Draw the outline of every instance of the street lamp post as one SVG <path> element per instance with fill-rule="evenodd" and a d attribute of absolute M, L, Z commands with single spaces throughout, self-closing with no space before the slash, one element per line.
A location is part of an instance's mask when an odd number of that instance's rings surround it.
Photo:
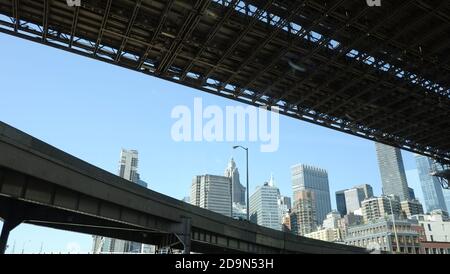
<path fill-rule="evenodd" d="M 247 203 L 247 220 L 250 221 L 249 210 L 249 176 L 248 159 L 248 148 L 241 146 L 233 146 L 233 149 L 241 148 L 245 150 L 246 152 L 246 179 Z"/>
<path fill-rule="evenodd" d="M 399 245 L 399 241 L 396 228 L 395 216 L 394 215 L 392 202 L 391 197 L 388 197 L 390 204 L 392 218 L 394 234 L 395 239 L 397 247 L 396 248 L 396 253 L 399 253 L 400 246 Z"/>

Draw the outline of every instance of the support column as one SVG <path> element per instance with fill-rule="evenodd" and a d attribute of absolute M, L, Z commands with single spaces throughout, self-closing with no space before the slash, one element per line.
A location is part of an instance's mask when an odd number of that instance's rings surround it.
<path fill-rule="evenodd" d="M 3 225 L 0 237 L 0 254 L 5 254 L 7 243 L 9 236 L 10 232 L 22 222 L 22 220 L 14 219 L 5 219 Z"/>
<path fill-rule="evenodd" d="M 189 218 L 183 217 L 182 220 L 183 231 L 181 235 L 182 241 L 184 247 L 183 254 L 190 254 L 191 250 L 191 219 Z"/>
<path fill-rule="evenodd" d="M 184 248 L 183 253 L 184 254 L 190 254 L 191 248 L 191 218 L 182 216 L 181 218 L 181 222 L 172 225 L 171 232 L 175 234 L 175 235 L 182 244 Z"/>

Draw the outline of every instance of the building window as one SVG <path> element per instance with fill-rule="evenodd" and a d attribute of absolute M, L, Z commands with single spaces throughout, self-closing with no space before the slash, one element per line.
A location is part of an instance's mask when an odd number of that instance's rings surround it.
<path fill-rule="evenodd" d="M 432 231 L 431 226 L 430 224 L 426 224 L 428 225 L 428 230 L 431 231 Z"/>
<path fill-rule="evenodd" d="M 434 240 L 433 235 L 430 235 L 431 241 L 434 242 Z"/>

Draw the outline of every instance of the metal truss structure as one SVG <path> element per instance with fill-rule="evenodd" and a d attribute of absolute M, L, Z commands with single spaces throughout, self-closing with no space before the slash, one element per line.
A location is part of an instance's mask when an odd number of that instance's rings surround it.
<path fill-rule="evenodd" d="M 450 189 L 450 165 L 444 165 L 439 163 L 435 161 L 432 168 L 431 173 L 431 175 L 436 177 L 439 181 L 443 189 Z"/>
<path fill-rule="evenodd" d="M 0 32 L 16 36 L 137 71 L 252 105 L 275 109 L 288 116 L 432 157 L 443 163 L 450 163 L 450 0 L 421 0 L 383 1 L 381 7 L 369 7 L 364 0 L 241 0 L 81 0 L 81 6 L 70 6 L 63 0 L 0 0 Z"/>

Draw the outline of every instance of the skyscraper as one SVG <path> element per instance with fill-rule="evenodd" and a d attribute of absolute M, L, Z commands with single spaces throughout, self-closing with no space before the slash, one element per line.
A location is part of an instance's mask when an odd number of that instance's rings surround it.
<path fill-rule="evenodd" d="M 443 190 L 444 198 L 444 199 L 446 203 L 447 212 L 449 212 L 450 214 L 450 189 L 445 189 Z"/>
<path fill-rule="evenodd" d="M 285 216 L 289 214 L 292 206 L 291 205 L 291 201 L 290 197 L 283 196 L 279 195 L 278 200 L 278 204 L 279 214 L 282 220 L 283 216 Z"/>
<path fill-rule="evenodd" d="M 139 183 L 140 177 L 138 171 L 138 151 L 134 150 L 128 150 L 122 149 L 121 153 L 121 157 L 119 169 L 119 176 L 127 180 L 131 181 L 135 183 Z"/>
<path fill-rule="evenodd" d="M 344 191 L 344 196 L 346 207 L 347 214 L 352 213 L 361 208 L 361 203 L 366 199 L 373 197 L 373 191 L 371 186 L 367 184 L 362 184 L 364 185 L 359 185 L 352 188 Z"/>
<path fill-rule="evenodd" d="M 402 158 L 400 149 L 390 146 L 379 143 L 375 143 L 380 173 L 382 182 L 383 192 L 384 195 L 395 195 L 399 197 L 401 201 L 408 200 L 410 199 L 408 190 L 408 186 Z"/>
<path fill-rule="evenodd" d="M 232 202 L 234 203 L 238 203 L 242 205 L 246 205 L 245 196 L 246 192 L 246 188 L 240 183 L 239 172 L 235 162 L 233 158 L 232 157 L 223 175 L 231 179 L 232 187 Z"/>
<path fill-rule="evenodd" d="M 294 195 L 294 204 L 290 216 L 291 226 L 291 230 L 294 234 L 302 236 L 312 232 L 316 229 L 317 225 L 316 212 L 315 205 L 316 207 L 315 196 L 315 192 L 310 190 L 297 190 Z"/>
<path fill-rule="evenodd" d="M 337 210 L 341 215 L 342 216 L 347 215 L 347 210 L 346 206 L 345 193 L 346 190 L 340 190 L 335 193 L 336 197 L 336 202 Z"/>
<path fill-rule="evenodd" d="M 411 200 L 415 200 L 416 198 L 415 193 L 413 188 L 409 187 L 408 186 L 408 191 L 409 199 Z"/>
<path fill-rule="evenodd" d="M 286 196 L 280 196 L 280 203 L 286 206 L 286 208 L 288 211 L 291 210 L 292 207 L 291 198 Z"/>
<path fill-rule="evenodd" d="M 436 177 L 430 175 L 431 171 L 433 167 L 433 160 L 425 156 L 419 155 L 415 155 L 416 165 L 418 170 L 421 187 L 424 198 L 425 206 L 428 213 L 436 209 L 441 209 L 447 211 L 447 207 L 445 201 L 443 190 L 439 181 Z"/>
<path fill-rule="evenodd" d="M 314 192 L 315 202 L 316 218 L 317 224 L 321 224 L 325 218 L 327 214 L 332 211 L 331 206 L 330 192 L 329 189 L 328 175 L 326 170 L 302 164 L 291 167 L 292 181 L 294 196 L 295 197 L 298 191 L 306 190 L 310 190 Z"/>
<path fill-rule="evenodd" d="M 356 210 L 360 209 L 361 207 L 361 202 L 365 199 L 365 195 L 362 189 L 354 188 L 350 188 L 352 189 L 349 189 L 344 192 L 346 205 L 347 213 L 352 213 Z"/>
<path fill-rule="evenodd" d="M 222 176 L 210 175 L 202 175 L 200 176 L 195 176 L 192 181 L 191 189 L 190 202 L 192 204 L 224 215 L 232 218 L 231 185 L 231 179 L 227 177 Z"/>
<path fill-rule="evenodd" d="M 142 248 L 142 244 L 134 242 L 126 241 L 118 239 L 107 238 L 96 236 L 94 236 L 94 252 L 113 253 L 140 253 Z M 122 149 L 121 152 L 119 166 L 119 176 L 125 179 L 145 187 L 148 185 L 141 180 L 138 171 L 138 151 L 134 150 L 130 150 Z"/>
<path fill-rule="evenodd" d="M 255 192 L 251 195 L 250 200 L 250 220 L 255 223 L 259 225 L 277 230 L 282 230 L 282 216 L 280 216 L 280 212 L 278 202 L 280 196 L 280 192 L 278 188 L 273 184 L 273 179 L 272 182 L 267 182 L 262 186 L 258 186 Z"/>
<path fill-rule="evenodd" d="M 371 185 L 367 184 L 364 184 L 356 186 L 354 188 L 360 189 L 364 195 L 364 199 L 370 198 L 374 196 L 373 193 L 373 189 Z"/>

